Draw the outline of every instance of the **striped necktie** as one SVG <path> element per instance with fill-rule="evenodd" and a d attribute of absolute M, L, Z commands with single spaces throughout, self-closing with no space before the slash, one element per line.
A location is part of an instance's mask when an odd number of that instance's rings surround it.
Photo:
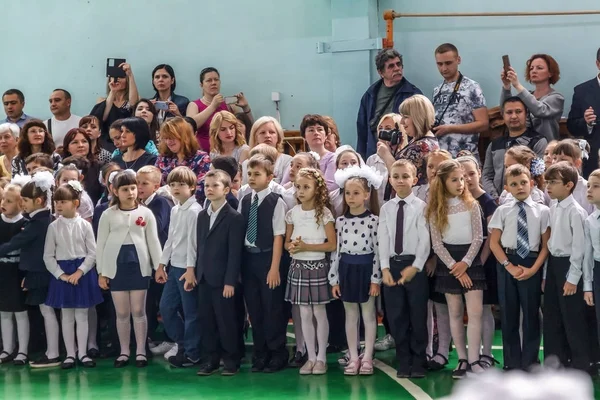
<path fill-rule="evenodd" d="M 258 196 L 259 195 L 255 194 L 249 212 L 249 217 L 246 237 L 247 241 L 251 244 L 255 244 L 257 237 L 257 222 L 258 200 Z"/>
<path fill-rule="evenodd" d="M 529 255 L 530 249 L 528 237 L 527 218 L 524 202 L 518 202 L 519 210 L 517 220 L 517 253 L 521 258 L 525 258 Z"/>

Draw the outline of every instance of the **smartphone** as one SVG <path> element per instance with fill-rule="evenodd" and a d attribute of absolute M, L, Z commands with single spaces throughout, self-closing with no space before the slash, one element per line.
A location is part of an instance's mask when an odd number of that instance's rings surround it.
<path fill-rule="evenodd" d="M 154 105 L 157 110 L 161 110 L 168 111 L 169 107 L 167 102 L 161 101 L 156 101 Z"/>
<path fill-rule="evenodd" d="M 236 96 L 228 96 L 226 97 L 225 98 L 225 103 L 228 105 L 237 103 L 238 99 Z"/>
<path fill-rule="evenodd" d="M 118 66 L 126 62 L 126 59 L 112 58 L 107 58 L 106 69 L 106 76 L 114 78 L 125 78 L 126 74 L 124 70 Z"/>
<path fill-rule="evenodd" d="M 509 56 L 507 55 L 503 55 L 502 57 L 504 70 L 505 74 L 507 73 L 510 67 L 510 63 Z"/>

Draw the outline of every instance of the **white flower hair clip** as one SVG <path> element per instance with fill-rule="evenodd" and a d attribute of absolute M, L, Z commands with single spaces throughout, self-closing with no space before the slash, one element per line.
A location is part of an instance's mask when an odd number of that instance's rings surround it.
<path fill-rule="evenodd" d="M 589 159 L 589 154 L 587 150 L 586 149 L 589 145 L 587 141 L 584 139 L 578 139 L 577 142 L 580 149 L 582 153 L 582 159 L 586 160 Z"/>
<path fill-rule="evenodd" d="M 36 172 L 33 176 L 31 181 L 34 182 L 35 186 L 45 192 L 46 196 L 46 207 L 49 207 L 52 203 L 52 187 L 54 186 L 55 182 L 53 175 L 47 171 L 39 171 L 41 172 Z"/>
<path fill-rule="evenodd" d="M 121 172 L 120 170 L 117 170 L 113 171 L 109 174 L 108 181 L 109 184 L 112 184 L 116 176 L 119 172 Z"/>
<path fill-rule="evenodd" d="M 535 158 L 531 161 L 530 166 L 530 172 L 533 177 L 537 177 L 543 175 L 545 171 L 545 164 L 542 158 Z"/>
<path fill-rule="evenodd" d="M 67 182 L 68 185 L 77 192 L 79 193 L 83 192 L 83 188 L 80 182 L 76 180 L 71 180 Z"/>
<path fill-rule="evenodd" d="M 321 158 L 318 153 L 314 152 L 315 151 L 310 151 L 309 154 L 311 154 L 316 161 L 319 162 Z"/>
<path fill-rule="evenodd" d="M 362 166 L 354 165 L 344 169 L 336 171 L 334 175 L 334 179 L 337 185 L 342 189 L 343 189 L 348 179 L 355 177 L 357 177 L 365 179 L 369 185 L 375 189 L 379 189 L 383 181 L 383 178 L 379 171 L 377 171 L 370 167 L 365 165 Z"/>
<path fill-rule="evenodd" d="M 10 183 L 22 187 L 24 186 L 31 181 L 32 177 L 30 175 L 22 174 L 16 174 L 12 179 Z"/>

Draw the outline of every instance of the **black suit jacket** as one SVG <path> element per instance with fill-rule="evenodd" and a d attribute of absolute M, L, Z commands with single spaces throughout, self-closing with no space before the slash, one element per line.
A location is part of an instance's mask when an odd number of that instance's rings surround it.
<path fill-rule="evenodd" d="M 592 171 L 598 168 L 598 151 L 600 147 L 600 118 L 597 123 L 593 128 L 590 135 L 588 128 L 583 116 L 586 109 L 592 107 L 597 115 L 600 115 L 600 86 L 596 77 L 575 87 L 571 108 L 568 116 L 567 125 L 569 131 L 572 135 L 586 139 L 589 142 L 591 150 L 589 159 L 584 162 L 583 172 L 583 176 L 587 178 Z"/>
<path fill-rule="evenodd" d="M 226 285 L 236 286 L 240 274 L 242 253 L 244 243 L 245 227 L 244 218 L 228 204 L 225 204 L 217 216 L 212 228 L 209 229 L 210 218 L 206 208 L 198 214 L 197 229 L 197 251 L 196 274 L 199 283 L 203 278 L 210 286 L 219 287 Z"/>

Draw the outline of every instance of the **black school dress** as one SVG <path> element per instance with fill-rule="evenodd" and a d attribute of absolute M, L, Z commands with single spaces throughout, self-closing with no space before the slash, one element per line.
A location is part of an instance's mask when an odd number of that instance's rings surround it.
<path fill-rule="evenodd" d="M 19 268 L 20 250 L 16 250 L 0 258 L 0 270 L 1 274 L 0 285 L 0 311 L 5 312 L 21 312 L 27 309 L 25 302 L 26 296 L 26 292 L 22 290 L 21 283 L 25 275 Z M 10 220 L 1 214 L 0 223 L 0 244 L 9 242 L 11 238 L 21 231 L 26 221 L 22 216 Z"/>
<path fill-rule="evenodd" d="M 487 286 L 487 290 L 484 291 L 483 300 L 483 304 L 488 305 L 498 304 L 498 290 L 496 266 L 497 262 L 494 255 L 491 252 L 486 261 L 483 265 L 485 273 L 485 278 Z M 482 211 L 482 216 L 483 236 L 484 244 L 488 236 L 487 219 L 492 216 L 498 207 L 493 198 L 488 193 L 484 193 L 476 199 L 478 201 Z"/>

